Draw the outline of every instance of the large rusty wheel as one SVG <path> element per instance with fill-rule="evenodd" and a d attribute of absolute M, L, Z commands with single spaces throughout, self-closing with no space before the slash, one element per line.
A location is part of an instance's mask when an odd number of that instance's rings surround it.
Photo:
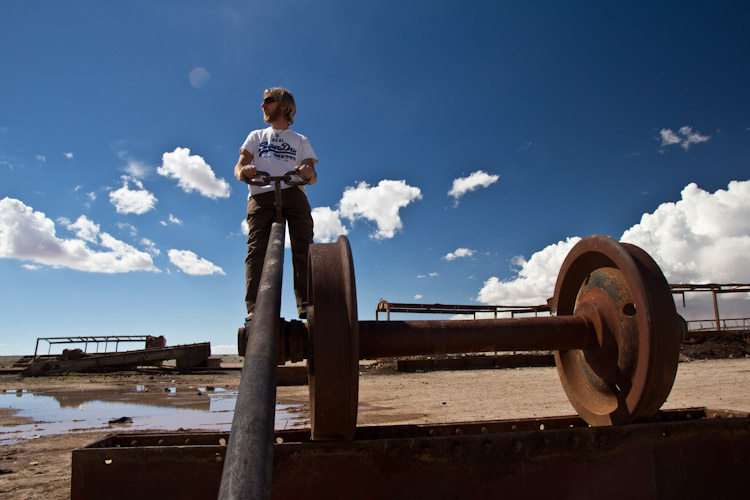
<path fill-rule="evenodd" d="M 669 287 L 658 266 L 649 255 L 637 246 L 618 243 L 607 236 L 595 235 L 584 239 L 575 245 L 566 258 L 559 273 L 555 291 L 553 308 L 558 316 L 573 314 L 583 316 L 594 325 L 597 333 L 598 347 L 588 350 L 555 351 L 555 359 L 559 375 L 570 402 L 584 420 L 595 426 L 629 423 L 655 414 L 667 398 L 676 376 L 680 342 L 679 321 Z"/>
<path fill-rule="evenodd" d="M 359 338 L 355 282 L 353 264 L 349 242 L 346 237 L 340 236 L 336 243 L 311 245 L 309 254 L 308 283 L 309 304 L 308 321 L 311 345 L 308 356 L 309 384 L 312 440 L 353 440 L 356 428 L 358 396 Z"/>

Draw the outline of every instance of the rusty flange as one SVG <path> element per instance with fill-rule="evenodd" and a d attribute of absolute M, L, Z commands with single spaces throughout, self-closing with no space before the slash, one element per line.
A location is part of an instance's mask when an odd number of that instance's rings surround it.
<path fill-rule="evenodd" d="M 594 325 L 597 333 L 598 346 L 588 350 L 555 351 L 555 360 L 562 383 L 572 405 L 589 424 L 597 426 L 629 423 L 655 414 L 667 398 L 676 376 L 680 341 L 679 321 L 669 287 L 659 267 L 647 253 L 632 244 L 621 244 L 606 236 L 592 235 L 576 244 L 565 259 L 558 276 L 552 308 L 558 316 L 579 314 Z"/>
<path fill-rule="evenodd" d="M 312 440 L 353 440 L 356 428 L 358 392 L 359 341 L 358 320 L 354 271 L 350 246 L 347 238 L 341 235 L 336 243 L 310 245 L 308 276 L 308 293 L 309 297 L 308 322 L 310 341 L 308 361 Z"/>
<path fill-rule="evenodd" d="M 238 335 L 237 339 L 238 351 L 238 355 L 244 357 L 246 350 L 247 343 L 248 337 L 248 332 L 245 326 L 238 328 Z"/>

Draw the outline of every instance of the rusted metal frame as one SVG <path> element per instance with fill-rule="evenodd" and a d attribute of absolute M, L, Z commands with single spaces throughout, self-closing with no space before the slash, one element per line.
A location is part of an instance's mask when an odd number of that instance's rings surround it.
<path fill-rule="evenodd" d="M 739 283 L 717 284 L 712 283 L 708 284 L 670 284 L 671 293 L 677 295 L 682 295 L 683 303 L 683 307 L 685 307 L 685 292 L 711 292 L 712 296 L 716 322 L 716 332 L 721 333 L 722 329 L 718 303 L 717 298 L 717 294 L 724 293 L 745 293 L 750 292 L 750 284 Z"/>
<path fill-rule="evenodd" d="M 740 498 L 746 493 L 744 474 L 749 456 L 750 435 L 746 421 L 727 419 L 714 421 L 660 422 L 601 428 L 554 428 L 545 420 L 534 422 L 535 428 L 522 431 L 499 433 L 470 433 L 460 426 L 446 426 L 446 435 L 412 436 L 381 440 L 356 440 L 352 443 L 324 442 L 313 448 L 303 443 L 284 443 L 278 446 L 277 457 L 287 480 L 275 484 L 274 498 L 294 498 L 302 491 L 311 498 L 479 498 L 550 499 L 557 498 L 598 499 L 613 491 L 617 498 L 663 499 L 668 498 Z"/>
<path fill-rule="evenodd" d="M 382 299 L 376 307 L 376 322 L 379 318 L 379 312 L 385 312 L 388 321 L 391 312 L 406 313 L 441 314 L 473 314 L 476 319 L 476 313 L 483 312 L 492 312 L 497 319 L 497 314 L 505 312 L 510 313 L 514 318 L 515 314 L 545 312 L 549 311 L 548 305 L 528 306 L 484 305 L 432 304 L 404 303 L 391 303 Z"/>
<path fill-rule="evenodd" d="M 225 500 L 267 499 L 271 497 L 272 470 L 273 466 L 274 421 L 276 390 L 283 263 L 285 231 L 285 221 L 273 223 L 264 263 L 254 316 L 249 327 L 249 336 L 222 475 L 218 499 Z"/>
<path fill-rule="evenodd" d="M 709 284 L 669 284 L 673 294 L 677 294 L 687 292 L 701 292 L 716 291 L 719 293 L 737 293 L 750 292 L 750 284 L 737 283 L 716 284 L 713 283 Z"/>
<path fill-rule="evenodd" d="M 392 357 L 460 353 L 522 350 L 554 350 L 587 349 L 597 345 L 596 331 L 593 325 L 580 316 L 562 316 L 558 317 L 484 319 L 469 321 L 440 320 L 379 322 L 371 321 L 359 321 L 360 359 L 370 359 Z"/>
<path fill-rule="evenodd" d="M 750 330 L 750 318 L 730 318 L 721 320 L 721 332 L 725 333 L 732 331 L 742 332 Z M 700 332 L 704 333 L 709 332 L 718 332 L 716 325 L 716 320 L 712 319 L 706 319 L 702 320 L 687 320 L 689 332 Z"/>
<path fill-rule="evenodd" d="M 28 376 L 51 375 L 68 372 L 102 371 L 117 368 L 156 364 L 165 360 L 175 359 L 179 370 L 188 371 L 208 359 L 210 355 L 210 342 L 176 346 L 129 351 L 89 354 L 84 357 L 72 359 L 46 358 L 39 358 L 22 372 L 21 376 Z"/>
<path fill-rule="evenodd" d="M 716 320 L 717 332 L 721 333 L 721 329 L 719 311 L 717 299 L 717 295 L 716 290 L 712 290 L 713 303 L 714 307 L 715 314 Z"/>
<path fill-rule="evenodd" d="M 618 498 L 672 499 L 687 498 L 741 498 L 746 496 L 746 470 L 750 454 L 750 420 L 747 413 L 696 408 L 661 412 L 648 421 L 619 427 L 589 427 L 582 419 L 573 416 L 499 421 L 360 427 L 352 443 L 310 441 L 310 431 L 280 431 L 275 434 L 273 498 L 455 498 L 496 497 L 525 499 L 556 498 L 598 499 L 613 491 Z M 164 498 L 197 499 L 212 498 L 217 490 L 225 448 L 226 432 L 113 435 L 72 452 L 71 500 L 110 499 L 160 500 Z"/>
<path fill-rule="evenodd" d="M 102 336 L 93 335 L 95 336 L 80 336 L 58 337 L 47 337 L 37 338 L 34 356 L 38 356 L 38 349 L 40 341 L 45 341 L 49 344 L 48 355 L 52 345 L 61 344 L 85 344 L 84 353 L 87 349 L 88 343 L 97 343 L 97 347 L 101 343 L 105 343 L 105 347 L 110 342 L 116 342 L 117 346 L 121 342 L 145 342 L 150 335 L 146 335 Z"/>

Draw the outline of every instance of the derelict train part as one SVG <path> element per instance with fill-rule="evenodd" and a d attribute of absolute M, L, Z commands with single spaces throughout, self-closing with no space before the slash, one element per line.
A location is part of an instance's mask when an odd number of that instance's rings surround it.
<path fill-rule="evenodd" d="M 353 439 L 356 427 L 359 360 L 400 356 L 516 350 L 554 350 L 557 367 L 566 394 L 582 418 L 594 426 L 630 423 L 655 414 L 667 398 L 676 375 L 680 340 L 680 325 L 668 284 L 654 261 L 639 247 L 619 243 L 605 236 L 595 235 L 581 240 L 570 252 L 560 270 L 551 307 L 557 316 L 532 318 L 414 321 L 358 321 L 353 263 L 348 239 L 341 237 L 336 243 L 313 245 L 310 250 L 309 285 L 311 312 L 308 316 L 309 339 L 306 349 L 308 356 L 312 439 Z"/>
<path fill-rule="evenodd" d="M 509 498 L 598 498 L 612 492 L 637 499 L 736 497 L 743 491 L 742 473 L 749 462 L 750 419 L 747 413 L 698 409 L 659 411 L 670 391 L 676 375 L 681 326 L 666 281 L 655 263 L 642 249 L 601 236 L 589 236 L 574 246 L 561 267 L 550 308 L 557 316 L 457 321 L 358 321 L 353 263 L 348 239 L 342 237 L 335 243 L 310 246 L 308 284 L 310 304 L 307 324 L 279 319 L 280 281 L 260 289 L 258 303 L 273 302 L 272 312 L 262 320 L 257 317 L 238 333 L 248 344 L 231 435 L 213 433 L 110 437 L 73 453 L 72 500 L 99 498 L 115 484 L 128 488 L 112 498 L 162 499 L 164 491 L 186 498 L 207 498 L 219 491 L 219 499 L 298 498 L 300 494 L 314 498 L 440 498 L 475 497 L 501 492 Z M 553 349 L 563 388 L 580 416 L 465 423 L 356 427 L 359 359 L 410 355 Z M 266 417 L 273 415 L 276 363 L 307 358 L 312 428 L 274 432 Z M 265 416 L 264 425 L 255 425 L 248 415 L 254 411 Z"/>
<path fill-rule="evenodd" d="M 550 306 L 556 315 L 548 317 L 464 320 L 392 321 L 358 321 L 353 261 L 348 240 L 341 236 L 336 243 L 312 245 L 310 249 L 308 328 L 297 322 L 284 322 L 277 330 L 281 340 L 281 361 L 308 359 L 312 436 L 314 440 L 353 439 L 356 426 L 359 360 L 402 356 L 518 350 L 553 350 L 563 387 L 573 406 L 588 423 L 595 426 L 628 423 L 654 415 L 667 398 L 676 375 L 680 340 L 680 324 L 668 285 L 656 263 L 641 249 L 633 245 L 619 243 L 605 236 L 595 235 L 581 240 L 570 252 L 562 265 Z"/>

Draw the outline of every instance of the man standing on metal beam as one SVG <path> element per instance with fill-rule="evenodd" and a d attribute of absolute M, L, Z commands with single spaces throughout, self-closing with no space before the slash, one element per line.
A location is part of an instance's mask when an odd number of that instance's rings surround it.
<path fill-rule="evenodd" d="M 280 176 L 292 170 L 298 171 L 296 176 L 312 185 L 317 181 L 317 173 L 314 166 L 318 160 L 308 138 L 288 128 L 294 123 L 296 107 L 293 95 L 285 88 L 276 87 L 265 90 L 261 106 L 264 120 L 270 126 L 250 133 L 240 149 L 240 157 L 234 169 L 234 175 L 239 181 L 246 182 L 259 176 L 256 171 L 266 172 L 272 176 Z M 275 215 L 274 198 L 274 184 L 263 186 L 248 185 L 249 193 L 247 206 L 248 250 L 245 262 L 247 322 L 252 318 L 267 246 Z M 306 319 L 307 297 L 307 269 L 308 247 L 313 241 L 313 223 L 310 207 L 304 186 L 291 186 L 281 182 L 283 214 L 289 225 L 294 275 L 294 289 L 299 318 Z"/>

